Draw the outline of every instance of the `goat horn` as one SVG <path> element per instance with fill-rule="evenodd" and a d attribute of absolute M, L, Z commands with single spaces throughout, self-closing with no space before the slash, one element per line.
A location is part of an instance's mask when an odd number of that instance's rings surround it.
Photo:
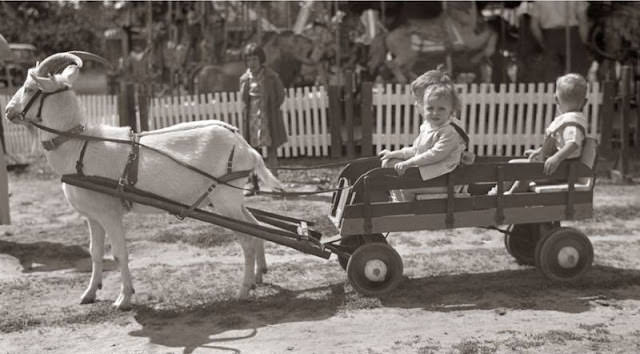
<path fill-rule="evenodd" d="M 81 58 L 76 55 L 69 53 L 57 53 L 48 57 L 41 62 L 37 67 L 37 73 L 40 75 L 44 75 L 57 73 L 59 70 L 65 67 L 70 64 L 75 64 L 79 67 L 82 67 L 83 63 Z"/>
<path fill-rule="evenodd" d="M 106 59 L 101 56 L 89 52 L 81 51 L 69 51 L 68 54 L 71 54 L 76 56 L 82 59 L 83 60 L 92 60 L 98 62 L 102 64 L 109 70 L 113 70 L 113 67 L 111 63 Z"/>

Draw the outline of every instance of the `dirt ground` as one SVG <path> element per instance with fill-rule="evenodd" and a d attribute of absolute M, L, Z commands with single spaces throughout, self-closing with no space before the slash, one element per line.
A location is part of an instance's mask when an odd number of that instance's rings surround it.
<path fill-rule="evenodd" d="M 79 299 L 90 278 L 89 241 L 85 222 L 68 206 L 62 194 L 59 179 L 36 165 L 25 173 L 10 173 L 10 201 L 12 225 L 0 226 L 0 353 L 207 353 L 212 352 L 255 353 L 531 353 L 640 352 L 640 219 L 640 188 L 635 185 L 612 185 L 601 179 L 596 187 L 594 219 L 564 224 L 579 227 L 593 242 L 595 253 L 594 267 L 583 279 L 572 284 L 557 284 L 545 279 L 533 268 L 519 265 L 506 252 L 500 232 L 473 228 L 434 232 L 393 233 L 388 238 L 403 258 L 406 278 L 395 292 L 381 300 L 359 296 L 346 281 L 346 275 L 333 256 L 329 261 L 268 243 L 266 249 L 269 267 L 264 284 L 255 289 L 249 302 L 234 300 L 242 271 L 241 251 L 228 230 L 191 220 L 181 221 L 167 214 L 126 216 L 131 267 L 136 291 L 133 311 L 120 312 L 110 307 L 119 290 L 119 274 L 109 250 L 105 258 L 104 286 L 95 304 L 79 305 Z M 327 217 L 330 195 L 325 195 L 281 200 L 260 196 L 249 199 L 248 205 L 316 221 L 324 236 L 336 234 Z M 292 189 L 310 190 L 331 185 L 339 169 L 330 169 L 317 174 L 283 172 L 280 177 Z"/>

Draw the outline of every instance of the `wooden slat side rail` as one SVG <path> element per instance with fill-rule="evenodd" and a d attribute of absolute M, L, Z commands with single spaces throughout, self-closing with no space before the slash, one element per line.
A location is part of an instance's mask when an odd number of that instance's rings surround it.
<path fill-rule="evenodd" d="M 446 215 L 448 208 L 448 199 L 433 199 L 408 202 L 371 202 L 368 211 L 372 217 L 379 217 L 387 215 L 402 215 L 413 214 L 417 215 L 438 213 Z M 504 195 L 501 204 L 503 210 L 531 206 L 551 206 L 556 205 L 565 207 L 567 203 L 568 192 L 555 192 L 553 193 L 527 193 Z M 497 210 L 496 201 L 496 196 L 479 195 L 456 198 L 453 212 L 490 209 Z M 364 218 L 363 203 L 352 203 L 344 208 L 343 219 Z M 593 193 L 589 191 L 581 192 L 573 191 L 573 204 L 591 204 Z M 564 210 L 557 217 L 564 220 Z M 495 221 L 492 215 L 491 219 Z"/>
<path fill-rule="evenodd" d="M 434 214 L 408 215 L 387 215 L 379 217 L 372 217 L 371 221 L 372 225 L 371 232 L 376 233 L 428 230 L 439 230 L 447 228 L 445 222 L 446 216 L 444 212 Z M 550 206 L 541 206 L 533 208 L 504 208 L 505 219 L 504 224 L 538 223 L 562 220 L 565 209 L 565 205 L 554 205 Z M 493 219 L 496 212 L 495 208 L 457 212 L 453 228 L 469 227 L 495 226 Z M 362 219 L 358 218 L 351 219 L 345 218 L 339 228 L 341 236 L 345 236 L 363 234 Z M 593 208 L 591 203 L 586 204 L 575 204 L 575 219 L 585 219 L 593 216 Z"/>

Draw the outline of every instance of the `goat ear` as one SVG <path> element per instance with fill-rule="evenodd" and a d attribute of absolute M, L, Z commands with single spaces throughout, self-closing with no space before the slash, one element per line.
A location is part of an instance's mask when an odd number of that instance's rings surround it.
<path fill-rule="evenodd" d="M 78 77 L 79 73 L 79 69 L 77 65 L 69 65 L 64 69 L 62 73 L 56 75 L 55 77 L 57 81 L 69 87 L 71 87 L 75 81 Z"/>
<path fill-rule="evenodd" d="M 54 76 L 39 76 L 33 72 L 29 72 L 31 77 L 36 83 L 39 89 L 45 92 L 52 92 L 62 88 L 62 84 L 57 81 Z"/>

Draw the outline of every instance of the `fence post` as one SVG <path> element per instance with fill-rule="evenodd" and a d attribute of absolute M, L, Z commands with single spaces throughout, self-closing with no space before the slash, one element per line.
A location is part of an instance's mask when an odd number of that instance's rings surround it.
<path fill-rule="evenodd" d="M 4 132 L 2 120 L 3 120 L 2 112 L 0 110 L 0 138 L 2 141 L 2 149 L 0 152 L 0 224 L 6 225 L 11 223 L 10 222 L 9 195 L 8 194 L 8 179 L 6 161 L 6 149 L 4 136 Z"/>
<path fill-rule="evenodd" d="M 129 126 L 135 130 L 137 129 L 135 109 L 135 95 L 134 84 L 126 82 L 120 82 L 121 87 L 119 95 L 118 102 L 119 126 Z"/>
<path fill-rule="evenodd" d="M 640 82 L 635 82 L 634 89 L 635 87 L 635 103 L 636 119 L 635 130 L 634 141 L 635 149 L 636 151 L 640 151 Z"/>
<path fill-rule="evenodd" d="M 328 94 L 329 96 L 329 119 L 331 134 L 331 158 L 338 158 L 342 156 L 342 141 L 341 137 L 342 115 L 342 86 L 329 86 Z"/>
<path fill-rule="evenodd" d="M 603 157 L 612 155 L 612 144 L 611 140 L 612 136 L 614 120 L 610 118 L 614 117 L 614 104 L 616 93 L 616 88 L 614 82 L 610 81 L 606 81 L 603 85 L 603 100 L 599 119 L 601 135 L 601 153 Z"/>
<path fill-rule="evenodd" d="M 355 154 L 354 121 L 354 108 L 353 85 L 353 71 L 346 71 L 345 74 L 344 100 L 345 120 L 345 124 L 347 135 L 347 156 L 349 159 L 353 159 Z"/>
<path fill-rule="evenodd" d="M 361 89 L 361 110 L 360 108 L 362 123 L 361 155 L 366 157 L 373 155 L 372 137 L 373 129 L 373 105 L 372 98 L 373 82 L 363 82 Z"/>
<path fill-rule="evenodd" d="M 620 114 L 620 149 L 618 157 L 618 163 L 612 172 L 612 178 L 617 182 L 626 182 L 628 171 L 629 145 L 629 116 L 629 105 L 631 74 L 631 70 L 630 66 L 626 65 L 621 68 L 621 81 L 620 98 L 621 98 L 619 110 Z"/>
<path fill-rule="evenodd" d="M 150 110 L 151 96 L 151 89 L 150 85 L 146 84 L 136 84 L 137 89 L 137 93 L 139 114 L 140 120 L 140 131 L 148 131 L 149 129 Z"/>

